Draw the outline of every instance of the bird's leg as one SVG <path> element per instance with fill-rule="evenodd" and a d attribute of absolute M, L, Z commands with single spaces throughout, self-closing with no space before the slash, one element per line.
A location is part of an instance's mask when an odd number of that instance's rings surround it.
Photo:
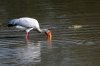
<path fill-rule="evenodd" d="M 29 41 L 29 32 L 34 28 L 28 28 L 26 31 L 26 37 Z"/>
<path fill-rule="evenodd" d="M 27 37 L 29 41 L 29 31 Z"/>
<path fill-rule="evenodd" d="M 26 42 L 29 42 L 29 32 L 26 32 Z"/>

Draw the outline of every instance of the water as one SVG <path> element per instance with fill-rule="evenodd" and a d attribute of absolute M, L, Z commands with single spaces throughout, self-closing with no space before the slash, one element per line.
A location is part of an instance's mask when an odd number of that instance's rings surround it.
<path fill-rule="evenodd" d="M 38 33 L 34 31 L 31 31 L 30 34 L 30 42 L 27 44 L 26 45 L 25 38 L 25 33 L 26 32 L 17 30 L 14 28 L 1 27 L 0 30 L 0 66 L 100 66 L 100 35 L 99 37 L 100 31 L 100 15 L 99 2 L 98 0 L 92 1 L 86 0 L 88 1 L 80 0 L 73 1 L 65 0 L 67 1 L 57 0 L 59 1 L 51 0 L 26 0 L 28 1 L 20 0 L 2 0 L 4 1 L 0 1 L 0 20 L 2 23 L 3 21 L 5 25 L 7 20 L 8 21 L 10 19 L 20 17 L 31 17 L 35 18 L 39 21 L 41 28 L 49 28 L 52 30 L 53 36 L 51 43 L 49 43 L 44 35 L 45 34 Z"/>

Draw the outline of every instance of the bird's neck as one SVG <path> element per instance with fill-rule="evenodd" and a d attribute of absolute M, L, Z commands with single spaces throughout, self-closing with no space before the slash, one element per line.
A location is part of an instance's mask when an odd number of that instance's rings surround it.
<path fill-rule="evenodd" d="M 46 32 L 48 30 L 46 29 L 42 29 L 38 28 L 37 31 L 41 33 Z"/>
<path fill-rule="evenodd" d="M 36 30 L 41 33 L 43 32 L 43 30 L 39 28 Z"/>

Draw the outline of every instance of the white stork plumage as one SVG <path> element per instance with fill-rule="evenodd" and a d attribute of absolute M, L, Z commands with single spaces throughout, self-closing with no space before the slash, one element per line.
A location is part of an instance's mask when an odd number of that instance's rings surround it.
<path fill-rule="evenodd" d="M 51 36 L 51 31 L 47 29 L 40 29 L 40 27 L 38 21 L 36 19 L 27 17 L 21 17 L 23 18 L 13 19 L 8 22 L 8 27 L 10 27 L 14 26 L 18 29 L 27 31 L 26 32 L 26 39 L 28 42 L 29 38 L 29 32 L 33 29 L 34 29 L 41 33 L 43 32 L 44 33 L 47 35 L 48 40 L 51 40 L 52 34 Z"/>

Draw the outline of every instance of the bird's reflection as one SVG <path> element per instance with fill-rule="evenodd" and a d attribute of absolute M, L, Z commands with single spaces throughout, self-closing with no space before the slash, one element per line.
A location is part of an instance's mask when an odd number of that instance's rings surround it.
<path fill-rule="evenodd" d="M 36 62 L 34 63 L 39 62 L 41 61 L 41 56 L 40 58 L 41 52 L 40 54 L 41 48 L 40 47 L 40 43 L 35 44 L 31 42 L 28 42 L 30 43 L 26 46 L 19 48 L 21 47 L 18 47 L 17 52 L 17 53 L 16 57 L 19 62 L 19 63 L 24 64 L 25 64 L 32 62 Z"/>
<path fill-rule="evenodd" d="M 26 44 L 25 46 L 20 48 L 21 47 L 18 47 L 17 51 L 18 49 L 17 53 L 17 57 L 18 61 L 22 64 L 26 64 L 31 62 L 35 62 L 36 63 L 41 61 L 41 50 L 42 44 L 47 45 L 47 48 L 50 48 L 48 49 L 52 48 L 52 45 L 50 41 L 45 42 L 41 41 L 36 41 L 38 42 L 33 43 L 35 42 L 27 42 L 27 46 Z"/>

